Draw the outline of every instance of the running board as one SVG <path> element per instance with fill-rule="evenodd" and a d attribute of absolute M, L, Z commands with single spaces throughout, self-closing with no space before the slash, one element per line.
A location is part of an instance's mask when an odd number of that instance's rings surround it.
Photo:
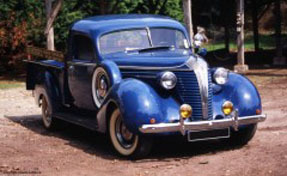
<path fill-rule="evenodd" d="M 95 131 L 98 129 L 97 121 L 96 117 L 83 117 L 79 115 L 71 114 L 73 113 L 62 112 L 58 112 L 54 114 L 53 113 L 53 117 L 57 118 L 70 123 L 84 127 L 89 129 Z"/>

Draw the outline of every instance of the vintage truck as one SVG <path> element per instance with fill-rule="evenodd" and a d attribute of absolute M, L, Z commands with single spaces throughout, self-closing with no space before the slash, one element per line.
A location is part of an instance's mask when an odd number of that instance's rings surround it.
<path fill-rule="evenodd" d="M 258 122 L 264 121 L 266 117 L 262 112 L 261 99 L 255 86 L 245 77 L 223 68 L 209 68 L 206 62 L 200 54 L 193 53 L 191 49 L 192 45 L 185 27 L 179 22 L 168 17 L 151 15 L 111 15 L 92 17 L 77 21 L 71 26 L 68 42 L 68 50 L 65 56 L 60 53 L 34 48 L 29 49 L 30 53 L 36 56 L 47 58 L 27 61 L 27 89 L 32 90 L 38 105 L 42 107 L 42 116 L 44 127 L 48 129 L 53 129 L 58 125 L 59 119 L 66 121 L 103 133 L 107 133 L 115 150 L 122 156 L 134 158 L 145 156 L 151 150 L 153 136 L 178 136 L 182 135 L 190 142 L 203 140 L 224 139 L 233 144 L 244 145 L 254 136 Z M 56 60 L 64 58 L 63 62 Z"/>

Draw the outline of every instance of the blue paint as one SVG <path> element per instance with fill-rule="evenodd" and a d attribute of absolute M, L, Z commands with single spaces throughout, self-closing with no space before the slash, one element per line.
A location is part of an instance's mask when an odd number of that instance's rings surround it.
<path fill-rule="evenodd" d="M 156 120 L 156 123 L 168 122 L 172 122 L 179 119 L 178 109 L 180 105 L 176 102 L 174 98 L 170 95 L 166 97 L 161 96 L 150 86 L 139 80 L 128 78 L 130 79 L 125 79 L 121 82 L 116 85 L 112 88 L 111 93 L 108 98 L 115 100 L 119 106 L 121 112 L 124 119 L 125 124 L 129 127 L 130 130 L 137 133 L 138 131 L 138 127 L 143 124 L 149 124 L 152 117 Z"/>
<path fill-rule="evenodd" d="M 115 31 L 130 29 L 144 29 L 147 27 L 162 27 L 167 28 L 165 27 L 176 29 L 182 31 L 186 38 L 189 39 L 188 34 L 184 26 L 179 22 L 168 17 L 163 16 L 159 15 L 106 15 L 104 16 L 99 16 L 87 18 L 76 22 L 72 25 L 71 29 L 71 33 L 81 33 L 85 35 L 90 37 L 93 41 L 95 45 L 95 50 L 99 60 L 104 60 L 103 56 L 99 53 L 99 38 L 103 35 L 110 32 Z"/>
<path fill-rule="evenodd" d="M 186 73 L 178 71 L 174 71 L 176 75 L 182 79 L 174 90 L 164 90 L 159 84 L 158 76 L 161 72 L 166 71 L 173 67 L 180 70 L 189 68 L 184 63 L 191 57 L 201 57 L 194 54 L 189 49 L 165 49 L 141 53 L 131 52 L 112 54 L 103 56 L 99 54 L 98 41 L 103 34 L 119 30 L 152 27 L 161 27 L 174 28 L 182 31 L 188 39 L 187 31 L 182 24 L 170 18 L 161 16 L 149 15 L 113 15 L 105 16 L 93 17 L 81 20 L 73 24 L 71 30 L 71 36 L 75 33 L 84 35 L 90 37 L 94 46 L 96 59 L 87 61 L 73 60 L 71 55 L 68 58 L 70 62 L 81 66 L 77 66 L 76 71 L 71 73 L 67 70 L 68 66 L 63 63 L 49 60 L 41 61 L 41 63 L 51 66 L 63 69 L 65 71 L 56 71 L 47 67 L 39 68 L 35 68 L 33 75 L 42 75 L 44 69 L 44 75 L 43 80 L 37 81 L 33 81 L 39 84 L 46 84 L 52 98 L 57 97 L 58 102 L 72 103 L 72 107 L 76 106 L 78 101 L 80 105 L 76 108 L 92 111 L 96 114 L 103 108 L 107 107 L 110 102 L 115 102 L 120 110 L 124 121 L 129 130 L 140 135 L 138 129 L 141 125 L 150 123 L 150 119 L 154 118 L 157 123 L 166 123 L 177 122 L 179 119 L 179 106 L 187 101 L 195 107 L 200 108 L 201 99 L 197 92 L 192 90 L 198 90 L 198 85 L 195 79 L 192 78 L 191 71 Z M 222 118 L 226 118 L 222 112 L 221 107 L 224 101 L 228 100 L 233 102 L 234 106 L 239 112 L 239 116 L 255 115 L 257 109 L 262 109 L 260 96 L 255 86 L 245 76 L 230 72 L 228 82 L 224 85 L 217 85 L 212 79 L 214 72 L 216 68 L 210 68 L 209 87 L 209 102 L 210 106 L 209 115 L 209 119 Z M 103 67 L 109 76 L 111 83 L 111 87 L 107 96 L 103 104 L 99 109 L 95 107 L 91 99 L 91 80 L 94 70 L 98 67 Z M 192 93 L 193 99 L 183 99 L 181 94 L 186 88 Z M 74 89 L 79 93 L 76 97 L 72 97 L 70 90 Z M 135 66 L 143 70 L 136 70 L 122 67 Z M 196 121 L 203 120 L 198 117 L 193 117 L 188 121 Z M 149 70 L 150 67 L 162 68 L 162 70 Z M 104 114 L 108 114 L 109 109 L 103 109 Z M 69 40 L 71 46 L 73 40 Z M 200 114 L 200 109 L 196 113 Z M 180 88 L 181 83 L 184 87 Z M 69 51 L 70 54 L 74 52 Z"/>

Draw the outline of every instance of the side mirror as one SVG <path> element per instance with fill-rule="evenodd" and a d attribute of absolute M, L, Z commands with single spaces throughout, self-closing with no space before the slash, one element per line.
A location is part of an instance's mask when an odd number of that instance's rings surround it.
<path fill-rule="evenodd" d="M 203 57 L 205 57 L 207 54 L 207 49 L 205 48 L 200 48 L 197 53 L 199 55 Z"/>

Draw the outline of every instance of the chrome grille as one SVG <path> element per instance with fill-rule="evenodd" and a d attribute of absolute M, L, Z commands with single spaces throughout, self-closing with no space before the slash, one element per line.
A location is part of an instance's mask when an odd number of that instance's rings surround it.
<path fill-rule="evenodd" d="M 191 105 L 193 109 L 193 113 L 192 118 L 194 120 L 201 120 L 202 118 L 202 111 L 201 96 L 199 88 L 197 79 L 195 73 L 192 71 L 188 72 L 175 72 L 176 75 L 178 79 L 177 90 L 178 94 L 182 101 L 182 103 L 185 103 Z M 213 111 L 212 110 L 212 100 L 211 75 L 209 71 L 208 76 L 208 119 L 212 118 Z"/>

